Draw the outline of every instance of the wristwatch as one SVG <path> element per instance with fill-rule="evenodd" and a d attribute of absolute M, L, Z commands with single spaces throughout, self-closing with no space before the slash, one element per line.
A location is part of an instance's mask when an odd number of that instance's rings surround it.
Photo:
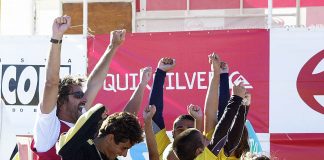
<path fill-rule="evenodd" d="M 50 41 L 51 43 L 56 44 L 61 44 L 62 42 L 62 40 L 59 40 L 51 38 Z"/>

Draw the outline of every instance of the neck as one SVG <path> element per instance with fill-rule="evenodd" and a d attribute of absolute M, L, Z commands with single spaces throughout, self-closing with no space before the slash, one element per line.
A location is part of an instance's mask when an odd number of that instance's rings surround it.
<path fill-rule="evenodd" d="M 69 117 L 65 114 L 62 114 L 58 113 L 57 115 L 59 119 L 70 123 L 75 123 L 75 121 L 74 121 Z"/>

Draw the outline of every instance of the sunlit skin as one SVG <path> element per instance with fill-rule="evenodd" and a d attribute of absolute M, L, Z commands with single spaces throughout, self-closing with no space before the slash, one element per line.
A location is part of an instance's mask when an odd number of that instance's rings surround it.
<path fill-rule="evenodd" d="M 82 109 L 86 103 L 87 101 L 87 100 L 84 95 L 81 99 L 77 98 L 72 94 L 71 95 L 67 95 L 68 97 L 68 101 L 63 104 L 60 108 L 60 112 L 58 113 L 58 117 L 63 120 L 72 123 L 76 123 L 76 122 L 81 115 L 82 113 Z M 77 91 L 82 91 L 82 87 L 77 85 L 73 85 L 71 90 L 70 93 L 79 92 Z"/>
<path fill-rule="evenodd" d="M 181 120 L 177 122 L 172 132 L 173 136 L 173 138 L 174 138 L 178 135 L 185 130 L 189 128 L 194 128 L 194 121 L 188 120 Z"/>

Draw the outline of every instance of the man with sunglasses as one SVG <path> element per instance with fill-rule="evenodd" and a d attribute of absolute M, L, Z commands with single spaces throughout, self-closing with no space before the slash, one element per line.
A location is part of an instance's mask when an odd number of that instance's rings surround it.
<path fill-rule="evenodd" d="M 46 67 L 46 78 L 43 96 L 40 102 L 34 130 L 34 138 L 31 147 L 34 152 L 34 159 L 45 159 L 58 160 L 61 158 L 56 153 L 55 146 L 60 134 L 67 131 L 71 127 L 73 126 L 81 115 L 83 109 L 89 110 L 98 92 L 102 86 L 107 74 L 111 61 L 120 45 L 125 41 L 125 30 L 115 30 L 110 33 L 110 43 L 101 58 L 96 65 L 86 81 L 84 78 L 72 76 L 67 76 L 60 80 L 59 75 L 61 55 L 61 46 L 63 34 L 71 25 L 71 18 L 68 16 L 63 16 L 55 19 L 52 27 L 53 33 L 50 41 L 52 44 Z M 130 100 L 124 109 L 127 111 L 135 113 L 139 108 L 144 89 L 150 78 L 151 70 L 146 68 L 147 69 L 141 70 L 141 81 Z M 86 88 L 84 93 L 82 89 L 84 82 Z M 127 106 L 136 106 L 133 108 Z"/>

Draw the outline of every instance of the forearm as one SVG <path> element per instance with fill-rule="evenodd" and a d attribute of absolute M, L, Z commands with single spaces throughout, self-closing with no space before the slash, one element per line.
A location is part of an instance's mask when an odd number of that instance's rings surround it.
<path fill-rule="evenodd" d="M 155 137 L 152 126 L 152 120 L 150 119 L 145 121 L 145 125 L 144 129 L 146 137 L 147 146 L 149 154 L 149 159 L 152 160 L 159 160 L 159 154 L 158 152 L 157 145 Z"/>
<path fill-rule="evenodd" d="M 57 85 L 59 82 L 59 73 L 60 69 L 61 53 L 61 44 L 56 44 L 52 43 L 51 46 L 50 53 L 48 57 L 46 68 L 46 82 L 52 83 Z"/>
<path fill-rule="evenodd" d="M 90 74 L 88 78 L 87 84 L 86 86 L 87 89 L 85 93 L 86 99 L 87 97 L 86 110 L 87 110 L 91 107 L 94 100 L 98 92 L 101 88 L 106 77 L 109 69 L 109 66 L 114 56 L 117 49 L 117 47 L 113 47 L 110 45 L 109 45 L 106 50 L 105 52 L 97 63 L 96 65 Z"/>
<path fill-rule="evenodd" d="M 239 144 L 242 137 L 244 126 L 246 119 L 249 107 L 247 106 L 242 106 L 244 105 L 240 106 L 240 107 L 232 128 L 229 132 L 228 137 L 228 139 L 224 147 L 224 151 L 226 155 L 231 155 L 235 149 L 236 149 Z"/>
<path fill-rule="evenodd" d="M 225 109 L 228 102 L 230 98 L 229 83 L 229 74 L 227 73 L 222 73 L 221 75 L 220 73 L 220 77 L 219 94 L 219 103 L 217 116 L 217 120 L 219 121 L 224 112 Z"/>
<path fill-rule="evenodd" d="M 226 139 L 228 135 L 229 130 L 233 122 L 234 118 L 236 115 L 240 105 L 241 105 L 243 98 L 235 95 L 231 97 L 227 106 L 221 119 L 217 125 L 215 129 L 214 133 L 212 137 L 212 140 L 208 148 L 212 150 L 213 149 L 217 149 L 215 150 L 222 148 L 225 144 L 225 142 L 219 143 L 225 140 L 226 142 Z M 220 145 L 221 146 L 216 146 L 216 145 Z"/>
<path fill-rule="evenodd" d="M 124 111 L 132 113 L 136 115 L 137 115 L 138 112 L 141 106 L 146 85 L 148 84 L 145 83 L 139 83 L 137 87 L 133 93 L 130 99 L 126 105 L 124 109 Z"/>
<path fill-rule="evenodd" d="M 203 131 L 203 120 L 201 119 L 195 119 L 195 128 L 201 131 L 202 133 Z"/>
<path fill-rule="evenodd" d="M 163 87 L 166 75 L 166 72 L 163 71 L 159 69 L 157 69 L 154 80 L 152 89 L 149 100 L 149 105 L 155 105 L 156 107 L 156 112 L 152 119 L 158 126 L 161 129 L 165 128 L 163 117 Z"/>
<path fill-rule="evenodd" d="M 61 59 L 61 44 L 54 44 L 52 43 L 49 55 L 47 60 L 46 71 L 46 77 L 42 101 L 40 107 L 42 113 L 47 114 L 51 112 L 56 105 L 57 97 L 58 93 L 59 79 L 60 63 Z"/>
<path fill-rule="evenodd" d="M 214 72 L 214 75 L 213 75 L 211 80 L 206 94 L 205 105 L 204 113 L 205 117 L 205 121 L 204 123 L 205 129 L 204 129 L 206 133 L 215 128 L 215 127 L 217 123 L 217 119 L 216 117 L 218 109 L 218 102 L 219 104 L 218 95 L 219 93 L 218 89 L 219 83 L 220 77 L 219 79 L 219 74 Z"/>

